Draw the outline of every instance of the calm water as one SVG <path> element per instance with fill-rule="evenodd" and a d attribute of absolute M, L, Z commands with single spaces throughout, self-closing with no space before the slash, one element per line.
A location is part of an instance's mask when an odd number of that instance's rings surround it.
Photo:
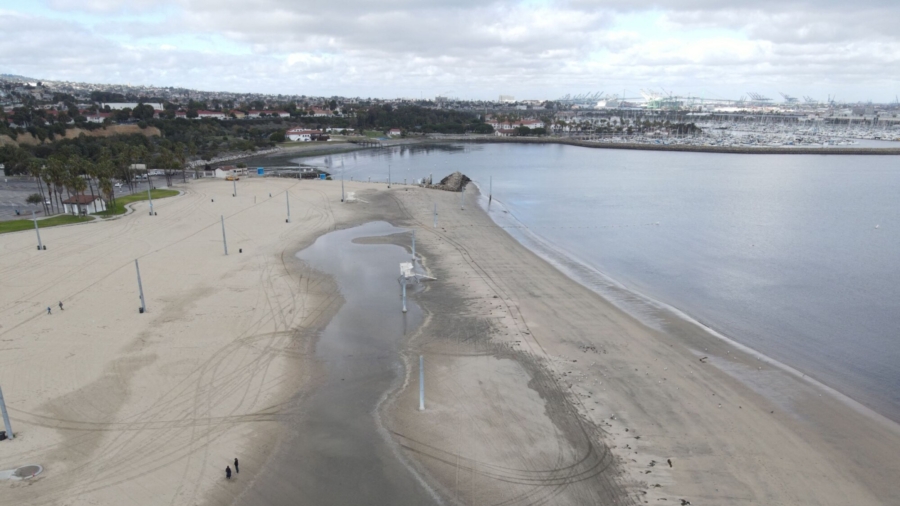
<path fill-rule="evenodd" d="M 486 194 L 493 175 L 493 196 L 503 204 L 490 210 L 502 225 L 514 220 L 573 259 L 603 273 L 632 290 L 675 307 L 737 341 L 800 370 L 896 420 L 900 420 L 900 194 L 900 157 L 735 155 L 589 149 L 569 146 L 492 144 L 401 148 L 302 160 L 304 164 L 331 165 L 336 175 L 343 163 L 346 178 L 385 180 L 390 163 L 393 181 L 412 180 L 434 173 L 436 180 L 457 169 L 472 177 Z"/>

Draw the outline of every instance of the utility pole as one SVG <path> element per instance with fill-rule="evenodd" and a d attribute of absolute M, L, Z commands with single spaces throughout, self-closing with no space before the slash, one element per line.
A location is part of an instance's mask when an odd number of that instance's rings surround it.
<path fill-rule="evenodd" d="M 224 252 L 226 256 L 228 255 L 227 244 L 224 222 L 224 216 L 220 214 L 221 220 L 222 230 L 223 240 Z"/>
<path fill-rule="evenodd" d="M 461 198 L 460 202 L 461 210 L 464 210 L 464 202 L 465 186 L 463 186 L 461 190 Z"/>
<path fill-rule="evenodd" d="M 492 201 L 492 176 L 490 176 L 489 183 L 489 207 Z"/>
<path fill-rule="evenodd" d="M 233 186 L 234 190 L 233 197 L 236 197 L 236 175 L 233 179 Z"/>
<path fill-rule="evenodd" d="M 389 168 L 388 181 L 387 188 L 390 188 L 391 186 L 391 166 L 389 163 Z"/>
<path fill-rule="evenodd" d="M 435 202 L 434 206 L 433 215 L 433 228 L 436 228 L 437 226 L 438 215 L 437 212 L 437 205 Z"/>
<path fill-rule="evenodd" d="M 153 209 L 153 205 L 150 186 L 149 177 L 148 178 L 148 191 L 147 189 L 148 194 L 149 206 L 150 206 L 149 213 L 150 216 L 153 216 L 154 212 Z"/>
<path fill-rule="evenodd" d="M 14 436 L 9 419 L 7 410 L 3 396 L 1 388 L 0 391 L 0 414 L 2 414 L 4 425 L 6 429 L 6 434 L 9 439 L 14 439 Z"/>
<path fill-rule="evenodd" d="M 36 216 L 34 211 L 32 209 L 32 215 L 37 236 L 38 244 L 38 250 L 42 250 L 43 248 L 39 232 L 39 229 L 38 224 L 36 220 Z"/>
<path fill-rule="evenodd" d="M 415 259 L 416 255 L 416 234 L 415 230 L 412 230 L 412 258 Z"/>
<path fill-rule="evenodd" d="M 137 279 L 139 291 L 139 295 L 141 303 L 140 311 L 139 312 L 143 314 L 146 310 L 145 300 L 142 288 L 141 275 L 140 276 L 139 264 L 137 259 L 135 259 L 135 263 L 137 275 Z"/>
<path fill-rule="evenodd" d="M 341 169 L 341 202 L 344 202 L 345 198 L 344 193 L 344 177 L 343 162 L 342 160 Z"/>

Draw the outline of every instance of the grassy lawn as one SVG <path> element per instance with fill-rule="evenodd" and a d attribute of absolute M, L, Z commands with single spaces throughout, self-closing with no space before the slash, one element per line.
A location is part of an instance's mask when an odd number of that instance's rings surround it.
<path fill-rule="evenodd" d="M 41 219 L 37 221 L 39 228 L 43 228 L 91 221 L 94 218 L 69 215 L 60 215 L 49 218 Z M 0 222 L 0 234 L 25 230 L 29 230 L 34 228 L 34 222 L 29 219 L 5 221 Z"/>
<path fill-rule="evenodd" d="M 147 196 L 146 192 L 139 192 L 133 194 L 121 197 L 117 197 L 114 204 L 110 204 L 106 211 L 100 213 L 96 213 L 96 216 L 107 217 L 126 213 L 126 205 L 134 202 L 147 200 Z M 154 200 L 174 196 L 178 194 L 178 190 L 160 189 L 155 189 L 150 192 Z"/>
<path fill-rule="evenodd" d="M 386 137 L 386 133 L 385 135 L 384 132 L 371 130 L 366 130 L 363 135 L 369 138 L 373 138 Z"/>

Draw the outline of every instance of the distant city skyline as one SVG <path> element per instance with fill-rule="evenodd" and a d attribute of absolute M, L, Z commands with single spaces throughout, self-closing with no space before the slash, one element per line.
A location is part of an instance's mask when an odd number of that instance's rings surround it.
<path fill-rule="evenodd" d="M 352 0 L 336 3 L 277 0 L 242 1 L 234 0 L 42 0 L 26 3 L 0 0 L 0 21 L 5 31 L 0 43 L 0 72 L 44 79 L 113 84 L 171 86 L 213 91 L 376 97 L 496 99 L 502 94 L 522 99 L 555 99 L 566 94 L 597 92 L 638 97 L 642 89 L 713 98 L 738 98 L 754 91 L 781 103 L 781 92 L 799 98 L 807 96 L 820 100 L 894 102 L 900 91 L 900 36 L 894 27 L 900 16 L 900 3 L 887 0 L 862 0 L 849 6 L 836 0 L 760 0 L 745 3 L 693 0 L 446 1 L 421 2 L 402 0 L 387 3 Z"/>

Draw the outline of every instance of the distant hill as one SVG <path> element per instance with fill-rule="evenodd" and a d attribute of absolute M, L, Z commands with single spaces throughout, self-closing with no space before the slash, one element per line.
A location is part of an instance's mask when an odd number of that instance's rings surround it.
<path fill-rule="evenodd" d="M 33 82 L 40 81 L 42 80 L 24 76 L 9 74 L 0 74 L 0 80 L 12 81 L 16 81 Z"/>

